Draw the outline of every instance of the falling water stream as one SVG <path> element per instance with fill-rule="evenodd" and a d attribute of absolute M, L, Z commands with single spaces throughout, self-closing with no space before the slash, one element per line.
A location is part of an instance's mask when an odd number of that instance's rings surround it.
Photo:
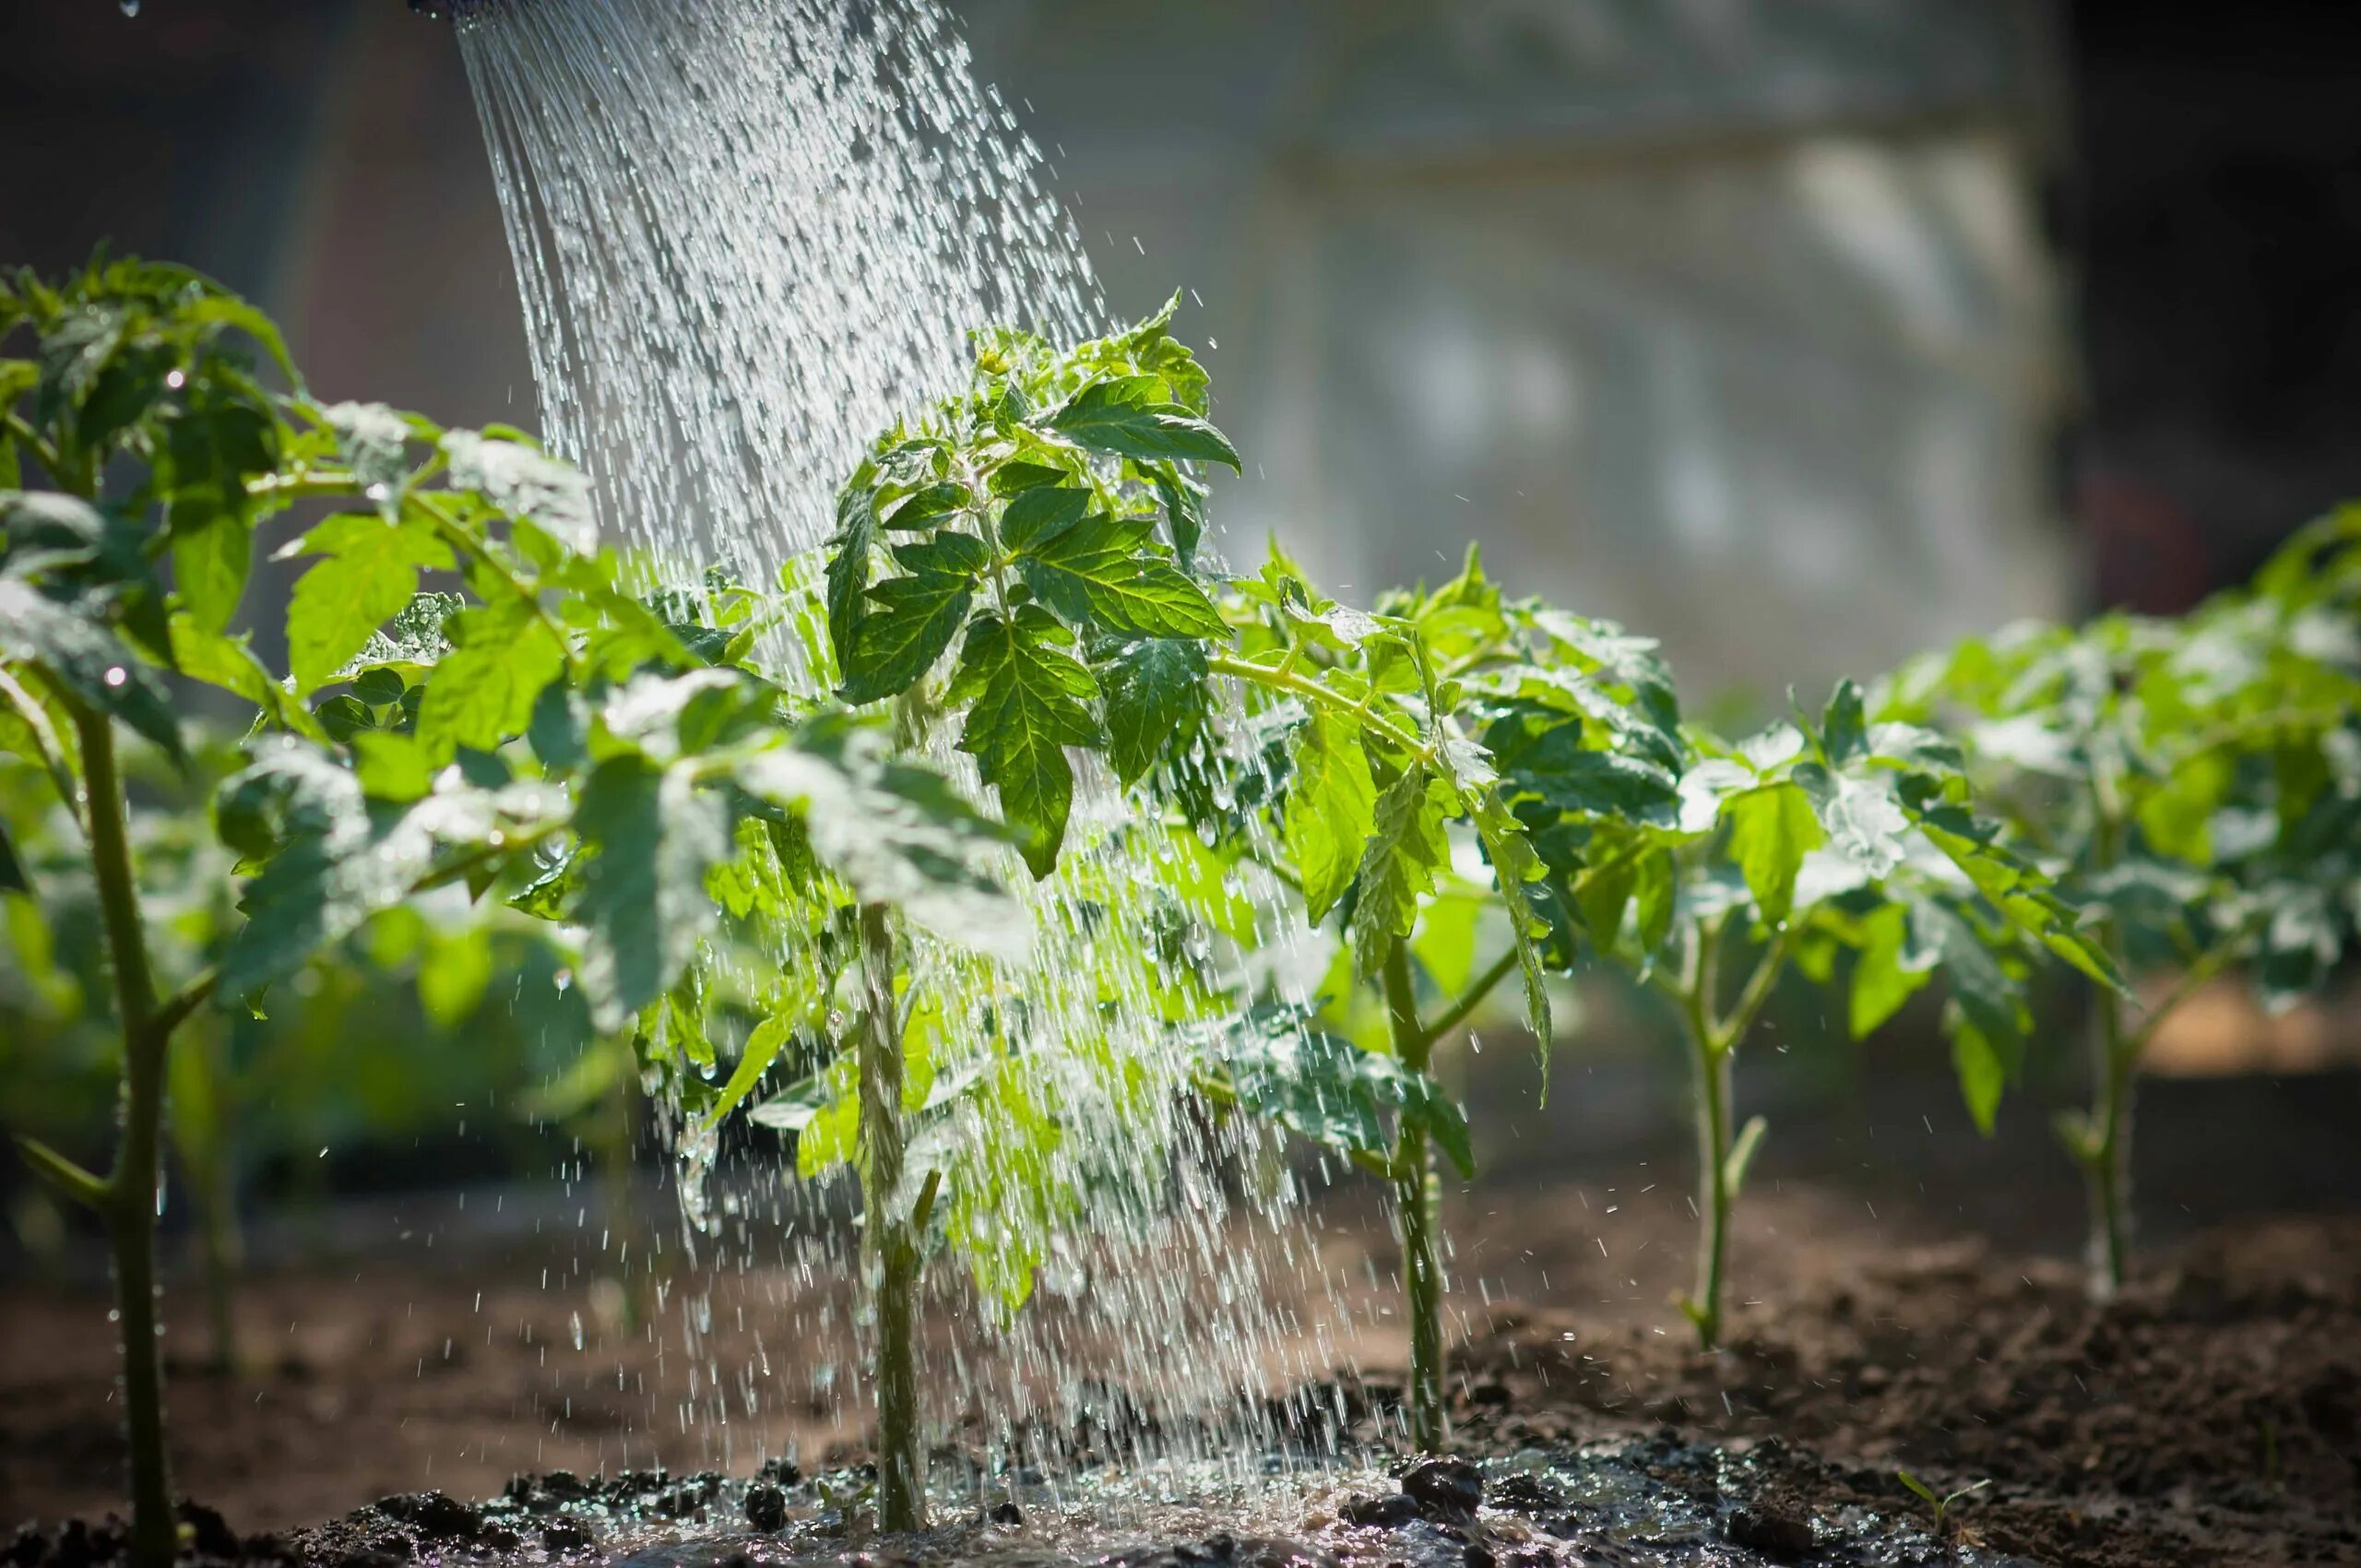
<path fill-rule="evenodd" d="M 658 577 L 718 558 L 750 582 L 804 573 L 833 524 L 833 492 L 877 431 L 962 384 L 969 327 L 1014 322 L 1066 342 L 1104 328 L 1104 306 L 1074 227 L 1038 183 L 1039 158 L 997 95 L 977 84 L 964 42 L 932 0 L 476 0 L 458 13 L 460 43 L 484 126 L 523 295 L 547 439 L 589 473 L 606 530 L 643 551 Z M 1100 948 L 1141 943 L 1157 869 L 1131 837 L 1111 780 L 1085 776 L 1065 864 L 1028 894 L 1038 931 L 1030 962 L 1014 968 L 930 947 L 919 954 L 931 985 L 950 997 L 1022 996 L 1031 1019 L 1027 1073 L 1050 1094 L 1064 1128 L 1050 1155 L 1057 1185 L 1085 1195 L 1078 1215 L 969 1217 L 1006 1226 L 1010 1249 L 1040 1254 L 1038 1301 L 1011 1319 L 943 1259 L 929 1273 L 937 1313 L 969 1328 L 923 1370 L 935 1416 L 982 1415 L 987 1446 L 1006 1456 L 1026 1422 L 1066 1431 L 1080 1419 L 1108 1420 L 1109 1389 L 1161 1414 L 1169 1455 L 1204 1463 L 1263 1451 L 1260 1392 L 1326 1370 L 1337 1352 L 1270 1277 L 1308 1267 L 1309 1241 L 1290 1227 L 1290 1178 L 1244 1128 L 1210 1131 L 1183 1110 L 1185 1066 L 1141 984 L 1102 996 Z M 682 1186 L 706 1266 L 776 1267 L 780 1279 L 808 1281 L 854 1266 L 829 1197 L 778 1171 L 764 1187 L 705 1202 L 706 1145 L 690 1142 Z M 731 1417 L 859 1381 L 857 1366 L 780 1366 L 704 1367 L 683 1417 L 727 1439 Z M 1005 1163 L 1008 1128 L 989 1107 L 960 1110 L 939 1142 L 950 1200 Z M 784 1286 L 780 1309 L 805 1346 L 842 1341 L 841 1304 Z M 945 1008 L 950 1058 L 989 1051 L 990 1008 Z M 791 636 L 765 651 L 793 677 L 804 662 Z M 1251 1226 L 1235 1199 L 1240 1170 L 1257 1174 Z M 692 1367 L 703 1357 L 699 1299 L 686 1324 Z"/>

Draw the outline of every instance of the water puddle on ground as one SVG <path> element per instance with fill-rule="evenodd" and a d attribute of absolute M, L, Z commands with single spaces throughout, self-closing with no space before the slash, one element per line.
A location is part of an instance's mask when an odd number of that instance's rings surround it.
<path fill-rule="evenodd" d="M 1657 1438 L 1525 1451 L 1507 1457 L 1423 1466 L 1271 1458 L 1253 1475 L 1230 1463 L 1177 1462 L 1051 1481 L 1025 1473 L 981 1475 L 955 1491 L 945 1466 L 936 1468 L 935 1528 L 919 1536 L 879 1537 L 847 1525 L 860 1510 L 856 1473 L 746 1481 L 634 1474 L 594 1484 L 556 1476 L 520 1484 L 486 1510 L 486 1525 L 516 1533 L 522 1561 L 598 1562 L 608 1568 L 754 1568 L 758 1565 L 973 1563 L 1024 1568 L 1100 1563 L 1132 1568 L 1313 1568 L 1317 1565 L 1399 1564 L 1406 1568 L 1611 1568 L 1794 1563 L 2004 1565 L 2020 1561 L 1932 1538 L 1924 1520 L 1854 1506 L 1823 1510 L 1764 1500 L 1775 1488 L 1755 1456 Z"/>

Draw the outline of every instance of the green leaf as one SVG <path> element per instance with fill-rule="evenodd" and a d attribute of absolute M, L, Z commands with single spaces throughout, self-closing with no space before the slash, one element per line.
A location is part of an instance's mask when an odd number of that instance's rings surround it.
<path fill-rule="evenodd" d="M 1133 785 L 1155 766 L 1175 737 L 1191 730 L 1208 708 L 1208 668 L 1203 646 L 1195 640 L 1145 638 L 1132 642 L 1098 669 L 1111 764 L 1123 785 Z"/>
<path fill-rule="evenodd" d="M 878 515 L 879 525 L 887 529 L 912 531 L 936 527 L 947 517 L 955 515 L 973 505 L 973 496 L 965 485 L 956 481 L 944 481 L 925 486 L 887 505 Z"/>
<path fill-rule="evenodd" d="M 735 1107 L 750 1096 L 792 1036 L 795 1018 L 792 1015 L 774 1014 L 765 1016 L 750 1033 L 730 1078 L 702 1121 L 707 1132 L 718 1125 Z"/>
<path fill-rule="evenodd" d="M 1228 632 L 1225 621 L 1200 587 L 1175 567 L 1144 549 L 1152 524 L 1145 518 L 1119 519 L 1101 512 L 1046 538 L 1035 538 L 1020 552 L 1016 562 L 1025 582 L 1050 610 L 1075 626 L 1092 624 L 1117 633 L 1146 636 L 1221 637 Z"/>
<path fill-rule="evenodd" d="M 1539 941 L 1549 934 L 1549 921 L 1534 908 L 1531 885 L 1546 877 L 1546 870 L 1524 827 L 1505 805 L 1497 790 L 1488 785 L 1475 790 L 1470 818 L 1494 872 L 1500 897 L 1508 915 L 1518 955 L 1525 996 L 1527 1026 L 1541 1047 L 1543 1097 L 1546 1102 L 1551 1021 Z"/>
<path fill-rule="evenodd" d="M 575 823 L 586 849 L 593 851 L 571 915 L 587 929 L 581 974 L 597 1028 L 617 1030 L 668 991 L 694 956 L 699 940 L 716 922 L 717 911 L 704 886 L 706 867 L 730 852 L 727 810 L 715 796 L 696 790 L 693 773 L 683 766 L 661 770 L 639 756 L 623 755 L 599 764 L 583 786 Z"/>
<path fill-rule="evenodd" d="M 1217 429 L 1170 399 L 1170 386 L 1160 375 L 1125 376 L 1087 386 L 1049 417 L 1050 427 L 1093 449 L 1143 460 L 1170 458 L 1216 461 L 1243 471 L 1238 453 Z"/>
<path fill-rule="evenodd" d="M 867 590 L 872 607 L 859 624 L 842 662 L 841 700 L 855 706 L 874 702 L 905 690 L 932 668 L 965 624 L 973 601 L 973 577 L 935 571 L 923 571 L 887 579 Z"/>
<path fill-rule="evenodd" d="M 1724 803 L 1723 815 L 1730 829 L 1729 849 L 1765 921 L 1775 926 L 1787 920 L 1797 873 L 1806 854 L 1825 840 L 1822 827 L 1804 790 L 1793 782 L 1784 781 L 1738 793 Z"/>
<path fill-rule="evenodd" d="M 1864 1039 L 1888 1021 L 1914 993 L 1930 980 L 1940 954 L 1915 941 L 1906 906 L 1889 904 L 1880 906 L 1860 921 L 1861 946 L 1852 975 L 1848 1004 L 1848 1024 L 1853 1039 Z"/>
<path fill-rule="evenodd" d="M 1038 879 L 1056 864 L 1071 808 L 1073 776 L 1063 747 L 1098 745 L 1102 732 L 1085 704 L 1097 693 L 1087 669 L 1058 647 L 1070 635 L 1042 609 L 1026 605 L 1010 618 L 995 612 L 980 615 L 969 625 L 947 701 L 967 708 L 957 749 L 977 757 L 980 777 L 998 792 L 1003 818 L 1018 833 L 1024 861 Z"/>
<path fill-rule="evenodd" d="M 263 410 L 242 401 L 187 410 L 167 425 L 164 468 L 170 476 L 169 519 L 176 581 L 184 605 L 208 631 L 221 632 L 232 618 L 250 568 L 255 505 L 244 488 L 250 476 L 269 472 L 276 460 L 277 429 Z"/>
<path fill-rule="evenodd" d="M 796 731 L 791 744 L 758 754 L 738 768 L 738 784 L 758 800 L 798 812 L 811 849 L 854 889 L 860 901 L 893 903 L 911 921 L 961 945 L 1014 959 L 1029 948 L 1032 925 L 984 868 L 991 852 L 1006 842 L 1008 836 L 976 812 L 940 773 L 894 757 L 884 731 L 836 714 L 813 719 Z"/>
<path fill-rule="evenodd" d="M 0 578 L 0 659 L 35 665 L 84 706 L 118 719 L 179 761 L 185 756 L 169 695 L 153 674 L 104 624 L 54 603 L 21 581 Z"/>
<path fill-rule="evenodd" d="M 1166 513 L 1168 532 L 1178 564 L 1184 572 L 1192 570 L 1205 526 L 1205 488 L 1180 471 L 1176 464 L 1155 464 L 1149 471 Z"/>
<path fill-rule="evenodd" d="M 1946 1009 L 1946 1021 L 1951 1039 L 1953 1066 L 1967 1107 L 1979 1131 L 1988 1137 L 1994 1130 L 1998 1108 L 2022 1052 L 2022 1041 L 2011 1034 L 1989 1035 L 1982 1028 L 1965 1007 L 1956 1006 Z"/>
<path fill-rule="evenodd" d="M 1841 769 L 1869 752 L 1869 738 L 1861 689 L 1854 681 L 1847 679 L 1839 681 L 1822 711 L 1819 739 L 1830 768 Z"/>
<path fill-rule="evenodd" d="M 572 553 L 590 555 L 599 544 L 587 480 L 571 465 L 547 456 L 522 441 L 492 438 L 473 431 L 454 430 L 444 434 L 440 444 L 448 460 L 447 477 L 451 487 L 476 491 L 507 513 L 530 521 Z"/>
<path fill-rule="evenodd" d="M 1367 841 L 1358 873 L 1358 894 L 1350 922 L 1356 973 L 1363 978 L 1378 973 L 1393 939 L 1408 935 L 1415 923 L 1419 900 L 1432 894 L 1438 874 L 1449 865 L 1449 845 L 1442 826 L 1453 802 L 1449 784 L 1421 765 L 1414 765 L 1385 789 L 1375 804 L 1372 831 Z"/>
<path fill-rule="evenodd" d="M 401 491 L 409 473 L 407 445 L 412 433 L 409 420 L 382 403 L 339 402 L 320 410 L 333 434 L 338 454 L 365 494 L 389 521 L 398 517 L 402 498 Z"/>
<path fill-rule="evenodd" d="M 446 761 L 459 746 L 490 752 L 528 727 L 539 694 L 564 669 L 564 649 L 531 604 L 516 598 L 504 598 L 491 605 L 460 611 L 445 621 L 445 631 L 456 646 L 439 659 L 428 676 L 417 713 L 417 737 L 432 757 Z"/>
<path fill-rule="evenodd" d="M 550 775 L 564 775 L 576 770 L 587 755 L 588 715 L 581 695 L 564 682 L 552 682 L 541 689 L 527 723 L 527 739 L 535 755 Z"/>
<path fill-rule="evenodd" d="M 245 636 L 234 638 L 203 630 L 186 612 L 174 612 L 169 628 L 174 666 L 184 676 L 230 691 L 257 707 L 273 726 L 314 739 L 325 738 L 316 722 L 302 703 L 293 699 L 254 653 Z"/>
<path fill-rule="evenodd" d="M 1291 774 L 1285 807 L 1285 844 L 1297 871 L 1310 918 L 1315 922 L 1325 917 L 1349 885 L 1373 829 L 1376 791 L 1356 724 L 1323 707 L 1314 708 L 1296 731 L 1290 746 Z"/>
<path fill-rule="evenodd" d="M 1087 489 L 1061 483 L 1025 489 L 1012 497 L 1003 513 L 997 529 L 1003 546 L 1014 552 L 1049 541 L 1079 522 L 1091 507 L 1094 493 Z"/>
<path fill-rule="evenodd" d="M 865 461 L 838 493 L 836 531 L 828 543 L 831 551 L 825 569 L 825 599 L 829 634 L 840 670 L 853 647 L 859 624 L 867 612 L 866 591 L 870 582 L 877 532 L 874 484 L 876 471 L 874 463 Z"/>
<path fill-rule="evenodd" d="M 379 626 L 407 608 L 417 593 L 421 567 L 450 568 L 453 557 L 427 523 L 414 518 L 391 526 L 374 516 L 345 513 L 324 521 L 301 540 L 300 552 L 325 555 L 298 580 L 290 597 L 287 629 L 290 668 L 299 695 L 306 695 L 337 676 L 341 668 L 368 644 Z"/>
<path fill-rule="evenodd" d="M 2137 820 L 2149 849 L 2155 854 L 2201 866 L 2212 864 L 2214 857 L 2212 828 L 2214 813 L 2222 806 L 2234 782 L 2235 758 L 2225 750 L 2201 752 L 2185 762 L 2142 799 L 2137 809 Z"/>
<path fill-rule="evenodd" d="M 0 821 L 0 892 L 32 893 L 34 889 L 22 860 L 12 841 L 5 821 Z"/>
<path fill-rule="evenodd" d="M 1272 1122 L 1310 1141 L 1378 1162 L 1391 1162 L 1395 1140 L 1389 1116 L 1405 1113 L 1426 1127 L 1465 1173 L 1472 1171 L 1464 1117 L 1430 1077 L 1408 1070 L 1392 1056 L 1363 1051 L 1338 1036 L 1309 1028 L 1299 1009 L 1258 1007 L 1209 1027 L 1205 1047 L 1215 1071 L 1210 1084 L 1217 1098 L 1230 1099 L 1250 1115 Z"/>
<path fill-rule="evenodd" d="M 172 538 L 174 580 L 184 608 L 206 632 L 222 633 L 233 617 L 249 573 L 252 552 L 251 530 L 244 520 L 231 512 L 213 512 L 199 524 L 174 528 Z"/>

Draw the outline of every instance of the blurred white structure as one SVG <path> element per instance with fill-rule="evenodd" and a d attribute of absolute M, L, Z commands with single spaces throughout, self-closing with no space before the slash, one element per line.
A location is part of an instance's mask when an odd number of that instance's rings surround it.
<path fill-rule="evenodd" d="M 2057 612 L 2072 597 L 2049 478 L 2066 369 L 2054 267 L 2035 220 L 2054 101 L 2047 9 L 1993 0 L 977 0 L 962 6 L 979 64 L 1043 145 L 1120 313 L 1149 309 L 1178 281 L 1203 296 L 1181 330 L 1210 351 L 1221 419 L 1248 455 L 1248 475 L 1218 496 L 1233 557 L 1251 558 L 1271 529 L 1341 592 L 1449 573 L 1471 536 L 1507 581 L 1660 635 L 1696 698 L 1734 688 L 1768 698 L 2015 615 Z"/>

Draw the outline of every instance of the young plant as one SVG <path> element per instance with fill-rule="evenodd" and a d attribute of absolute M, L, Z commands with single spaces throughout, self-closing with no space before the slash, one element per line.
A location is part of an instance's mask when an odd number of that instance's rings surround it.
<path fill-rule="evenodd" d="M 2105 1299 L 2127 1279 L 2131 1229 L 2130 1145 L 2133 1091 L 2143 1050 L 2178 1004 L 2222 973 L 2246 968 L 2275 1011 L 2321 984 L 2354 935 L 2354 888 L 2361 884 L 2361 509 L 2345 508 L 2300 533 L 2244 588 L 2220 594 L 2180 620 L 2108 614 L 2081 628 L 2025 627 L 1962 645 L 1900 671 L 1876 699 L 1880 715 L 1939 723 L 1957 735 L 1980 800 L 2002 820 L 2008 841 L 2073 880 L 2096 899 L 2094 936 L 2114 967 L 2174 975 L 2136 1016 L 2112 985 L 2091 992 L 2091 1109 L 2059 1119 L 2060 1138 L 2083 1172 L 2088 1194 L 2090 1288 Z"/>
<path fill-rule="evenodd" d="M 1467 733 L 1476 713 L 1464 674 L 1495 657 L 1508 631 L 1499 593 L 1472 552 L 1462 575 L 1439 588 L 1384 596 L 1375 614 L 1343 607 L 1315 591 L 1290 561 L 1275 553 L 1258 576 L 1235 582 L 1224 608 L 1234 628 L 1229 649 L 1207 654 L 1207 669 L 1240 682 L 1242 726 L 1271 743 L 1261 775 L 1246 787 L 1210 791 L 1176 771 L 1167 791 L 1189 830 L 1227 854 L 1256 862 L 1294 893 L 1315 929 L 1335 915 L 1339 945 L 1320 999 L 1340 1033 L 1318 1028 L 1282 998 L 1260 997 L 1214 1028 L 1204 1087 L 1214 1097 L 1340 1152 L 1393 1187 L 1410 1338 L 1409 1437 L 1421 1451 L 1438 1452 L 1447 1441 L 1437 1152 L 1469 1177 L 1475 1165 L 1465 1114 L 1431 1075 L 1434 1047 L 1464 1025 L 1510 973 L 1525 976 L 1525 1021 L 1541 1048 L 1545 1094 L 1550 1019 L 1537 941 L 1548 929 L 1528 897 L 1541 866 L 1498 790 L 1492 759 Z M 1500 956 L 1476 968 L 1480 927 L 1506 928 Z M 1199 747 L 1198 767 L 1218 766 L 1210 733 Z"/>
<path fill-rule="evenodd" d="M 1849 1022 L 1857 1038 L 1874 1030 L 1940 969 L 1952 982 L 1945 1019 L 1969 1108 L 1987 1128 L 2030 1023 L 2020 984 L 2033 955 L 2047 948 L 2111 985 L 2112 969 L 2041 872 L 1997 844 L 1992 826 L 1971 814 L 1955 750 L 1922 728 L 1866 722 L 1860 689 L 1843 682 L 1816 718 L 1803 712 L 1733 746 L 1679 720 L 1676 692 L 1650 641 L 1536 603 L 1511 607 L 1522 650 L 1471 675 L 1508 802 L 1530 832 L 1548 873 L 1537 903 L 1553 923 L 1552 957 L 1571 963 L 1577 936 L 1672 1003 L 1692 1064 L 1699 1154 L 1697 1284 L 1679 1303 L 1707 1349 L 1721 1338 L 1731 1211 L 1765 1129 L 1760 1117 L 1737 1126 L 1732 1100 L 1732 1060 L 1783 978 L 1793 969 L 1826 983 L 1841 950 L 1853 950 Z"/>
<path fill-rule="evenodd" d="M 1223 622 L 1190 569 L 1202 525 L 1202 491 L 1186 470 L 1191 460 L 1238 461 L 1228 443 L 1204 419 L 1204 378 L 1189 351 L 1166 333 L 1172 307 L 1132 330 L 1055 356 L 1038 340 L 1010 331 L 980 335 L 975 383 L 913 429 L 889 431 L 844 486 L 825 570 L 827 656 L 848 706 L 894 705 L 899 742 L 914 751 L 932 744 L 936 731 L 974 762 L 1036 879 L 1052 873 L 1066 839 L 1075 782 L 1068 748 L 1103 753 L 1128 777 L 1155 758 L 1191 639 L 1219 635 Z M 943 1172 L 932 1170 L 914 1200 L 907 1192 L 909 1114 L 927 1106 L 908 1056 L 914 1021 L 926 1016 L 924 965 L 911 963 L 884 912 L 855 890 L 859 1039 L 837 1062 L 833 1106 L 853 1089 L 859 1111 L 842 1145 L 819 1136 L 822 1093 L 792 1095 L 756 1114 L 799 1130 L 798 1166 L 817 1169 L 842 1149 L 860 1170 L 877 1333 L 881 1524 L 912 1529 L 925 1519 L 912 1340 L 919 1238 Z M 1003 1069 L 959 1086 L 999 1099 L 1021 1143 L 1050 1132 L 1046 1105 Z M 1010 1184 L 1006 1170 L 953 1182 L 953 1229 L 973 1227 L 978 1198 Z M 1029 1289 L 1030 1267 L 996 1267 L 1003 1300 L 1013 1305 Z M 1021 1003 L 995 1007 L 987 1034 L 1002 1034 Z M 1055 1198 L 1036 1190 L 1022 1200 L 1037 1210 Z M 955 644 L 959 652 L 947 676 L 933 673 Z M 1021 1167 L 1042 1175 L 1038 1149 Z"/>
<path fill-rule="evenodd" d="M 1194 572 L 1204 511 L 1189 460 L 1238 461 L 1228 441 L 1205 421 L 1206 380 L 1189 351 L 1168 334 L 1173 304 L 1140 326 L 1059 355 L 1018 333 L 982 338 L 975 384 L 915 433 L 893 432 L 847 487 L 828 573 L 830 626 L 847 702 L 868 703 L 917 691 L 959 721 L 957 749 L 975 756 L 1037 876 L 1048 873 L 1063 840 L 1074 785 L 1067 748 L 1098 751 L 1127 785 L 1204 736 L 1222 677 L 1248 690 L 1250 709 L 1288 734 L 1277 853 L 1316 921 L 1354 894 L 1347 921 L 1356 978 L 1383 988 L 1392 1062 L 1334 1051 L 1266 1009 L 1241 1022 L 1274 1027 L 1226 1083 L 1271 1110 L 1340 1089 L 1370 1114 L 1294 1120 L 1299 1129 L 1344 1145 L 1396 1188 L 1413 1322 L 1412 1435 L 1423 1448 L 1442 1443 L 1441 1295 L 1431 1146 L 1438 1137 L 1465 1164 L 1465 1124 L 1425 1072 L 1433 1045 L 1521 958 L 1536 1031 L 1548 1028 L 1525 881 L 1540 870 L 1493 787 L 1489 762 L 1454 722 L 1460 696 L 1425 632 L 1491 591 L 1474 573 L 1467 583 L 1372 617 L 1319 598 L 1284 561 L 1220 605 Z M 1509 955 L 1430 1020 L 1419 1015 L 1412 942 L 1450 855 L 1445 821 L 1465 824 L 1492 860 L 1514 942 Z M 938 698 L 927 677 L 956 642 L 960 652 Z"/>
<path fill-rule="evenodd" d="M 168 1564 L 177 1545 L 167 1475 L 153 1241 L 172 1039 L 208 1004 L 259 1006 L 271 988 L 383 912 L 442 887 L 511 897 L 586 930 L 581 981 L 596 1020 L 616 1028 L 665 994 L 716 914 L 704 885 L 745 818 L 771 819 L 837 843 L 894 891 L 979 885 L 957 854 L 976 822 L 937 786 L 918 798 L 862 774 L 836 731 L 793 727 L 777 688 L 701 654 L 728 648 L 624 593 L 613 554 L 596 552 L 582 480 L 511 434 L 451 431 L 376 406 L 313 404 L 267 320 L 233 296 L 182 268 L 99 262 L 57 288 L 21 274 L 0 292 L 0 339 L 28 330 L 36 358 L 0 361 L 0 742 L 42 768 L 83 840 L 100 908 L 122 1047 L 122 1124 L 113 1169 L 101 1176 L 30 1137 L 18 1145 L 41 1177 L 103 1218 L 113 1245 L 132 1476 L 132 1559 L 142 1568 Z M 255 709 L 246 766 L 213 791 L 212 814 L 243 876 L 239 921 L 214 962 L 186 976 L 160 976 L 128 826 L 121 740 L 127 734 L 184 766 L 189 751 L 162 672 L 224 688 Z M 303 531 L 280 552 L 315 556 L 288 600 L 285 679 L 229 632 L 264 528 L 296 498 L 330 498 L 349 505 Z M 236 346 L 241 337 L 266 351 L 296 391 L 267 392 Z M 0 891 L 35 894 L 12 839 L 0 835 Z M 466 594 L 418 596 L 421 570 L 456 571 Z M 874 833 L 880 804 L 922 820 L 923 834 Z M 20 489 L 29 469 L 53 488 Z"/>
<path fill-rule="evenodd" d="M 1950 1543 L 1952 1537 L 1952 1526 L 1948 1516 L 1952 1505 L 1992 1484 L 1988 1479 L 1981 1479 L 1946 1494 L 1939 1493 L 1930 1486 L 1909 1471 L 1899 1469 L 1894 1473 L 1904 1486 L 1925 1502 L 1931 1511 L 1931 1531 L 1939 1542 Z"/>

